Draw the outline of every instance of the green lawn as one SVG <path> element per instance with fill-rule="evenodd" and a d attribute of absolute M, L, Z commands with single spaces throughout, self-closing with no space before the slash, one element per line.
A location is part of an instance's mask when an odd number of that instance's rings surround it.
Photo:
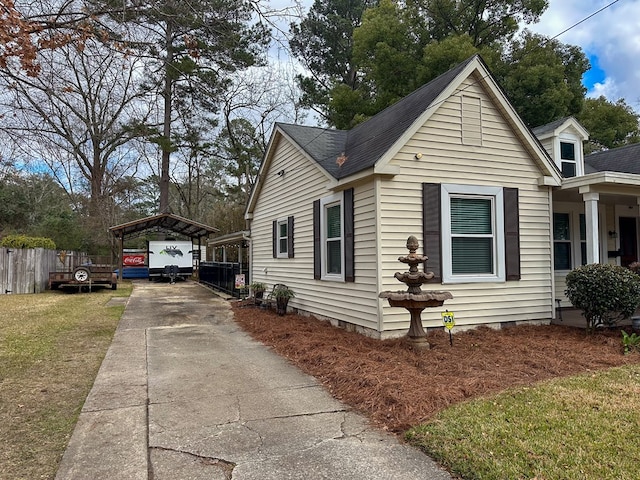
<path fill-rule="evenodd" d="M 428 424 L 414 428 L 407 435 L 408 440 L 421 448 L 464 479 L 567 479 L 630 480 L 640 478 L 640 364 L 585 375 L 546 382 L 539 385 L 510 390 L 493 397 L 457 405 L 444 411 Z"/>
<path fill-rule="evenodd" d="M 0 295 L 0 439 L 0 477 L 4 479 L 53 479 L 85 399 L 91 387 L 125 306 L 106 306 L 113 296 L 128 296 L 131 292 L 131 283 L 123 283 L 114 291 L 106 289 L 91 293 L 76 293 L 50 292 L 32 295 Z"/>
<path fill-rule="evenodd" d="M 416 427 L 406 437 L 461 477 L 467 479 L 599 479 L 632 480 L 640 477 L 640 364 L 510 390 L 490 398 L 464 403 L 447 409 L 427 425 Z M 71 294 L 52 292 L 35 295 L 0 295 L 0 435 L 3 440 L 0 449 L 0 479 L 49 479 L 53 478 L 80 411 L 124 309 L 124 306 L 106 306 L 112 296 L 129 296 L 131 284 L 122 284 L 117 291 L 105 290 L 93 293 Z"/>

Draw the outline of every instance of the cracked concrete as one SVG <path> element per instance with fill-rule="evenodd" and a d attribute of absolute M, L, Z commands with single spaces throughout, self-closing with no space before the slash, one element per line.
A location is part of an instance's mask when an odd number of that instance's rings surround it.
<path fill-rule="evenodd" d="M 159 448 L 150 448 L 150 457 L 151 467 L 149 476 L 150 480 L 176 480 L 176 478 L 193 480 L 231 480 L 233 477 L 233 471 L 235 465 L 224 460 L 216 458 L 199 456 L 188 452 Z M 176 477 L 176 471 L 180 471 L 180 476 Z"/>
<path fill-rule="evenodd" d="M 237 328 L 227 303 L 202 286 L 189 282 L 172 285 L 138 282 L 81 415 L 57 474 L 57 479 L 188 479 L 241 480 L 300 479 L 451 479 L 431 459 L 387 434 L 371 427 L 366 419 L 331 397 L 315 379 L 306 375 Z"/>

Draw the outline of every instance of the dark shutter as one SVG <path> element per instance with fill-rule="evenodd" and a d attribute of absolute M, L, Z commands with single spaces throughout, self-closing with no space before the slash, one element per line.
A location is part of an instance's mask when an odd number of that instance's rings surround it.
<path fill-rule="evenodd" d="M 288 226 L 287 230 L 288 236 L 287 241 L 288 245 L 287 246 L 287 250 L 288 258 L 294 258 L 294 217 L 289 215 L 288 220 Z"/>
<path fill-rule="evenodd" d="M 320 217 L 320 200 L 313 201 L 313 239 L 314 271 L 314 279 L 321 280 L 321 240 Z"/>
<path fill-rule="evenodd" d="M 423 183 L 423 250 L 428 259 L 425 269 L 434 273 L 434 278 L 429 282 L 436 283 L 442 283 L 442 259 L 441 236 L 441 188 L 440 184 L 430 183 Z"/>
<path fill-rule="evenodd" d="M 344 191 L 343 204 L 344 216 L 344 229 L 345 243 L 344 247 L 345 257 L 345 282 L 355 282 L 354 233 L 354 189 L 352 188 Z"/>
<path fill-rule="evenodd" d="M 505 259 L 506 281 L 521 280 L 520 257 L 519 228 L 519 213 L 518 192 L 518 188 L 503 188 L 504 209 L 505 239 Z"/>
<path fill-rule="evenodd" d="M 278 229 L 277 220 L 273 220 L 272 235 L 272 250 L 273 258 L 277 258 L 278 250 Z"/>

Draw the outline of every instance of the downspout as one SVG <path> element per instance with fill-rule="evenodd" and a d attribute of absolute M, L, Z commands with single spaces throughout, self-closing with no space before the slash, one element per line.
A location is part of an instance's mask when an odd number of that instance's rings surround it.
<path fill-rule="evenodd" d="M 378 176 L 374 177 L 375 213 L 375 250 L 378 260 L 376 263 L 376 283 L 377 287 L 374 293 L 377 303 L 377 328 L 379 337 L 384 339 L 384 300 L 378 298 L 378 293 L 382 291 L 383 275 L 381 257 L 381 216 L 380 207 L 381 203 L 380 194 L 380 180 Z"/>

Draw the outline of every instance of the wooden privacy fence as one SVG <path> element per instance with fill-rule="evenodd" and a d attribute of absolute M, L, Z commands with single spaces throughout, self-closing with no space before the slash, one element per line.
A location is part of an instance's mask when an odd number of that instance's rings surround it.
<path fill-rule="evenodd" d="M 59 259 L 57 251 L 40 248 L 30 249 L 0 248 L 0 294 L 10 294 L 39 293 L 44 291 L 48 286 L 49 272 L 58 270 L 63 265 Z"/>

